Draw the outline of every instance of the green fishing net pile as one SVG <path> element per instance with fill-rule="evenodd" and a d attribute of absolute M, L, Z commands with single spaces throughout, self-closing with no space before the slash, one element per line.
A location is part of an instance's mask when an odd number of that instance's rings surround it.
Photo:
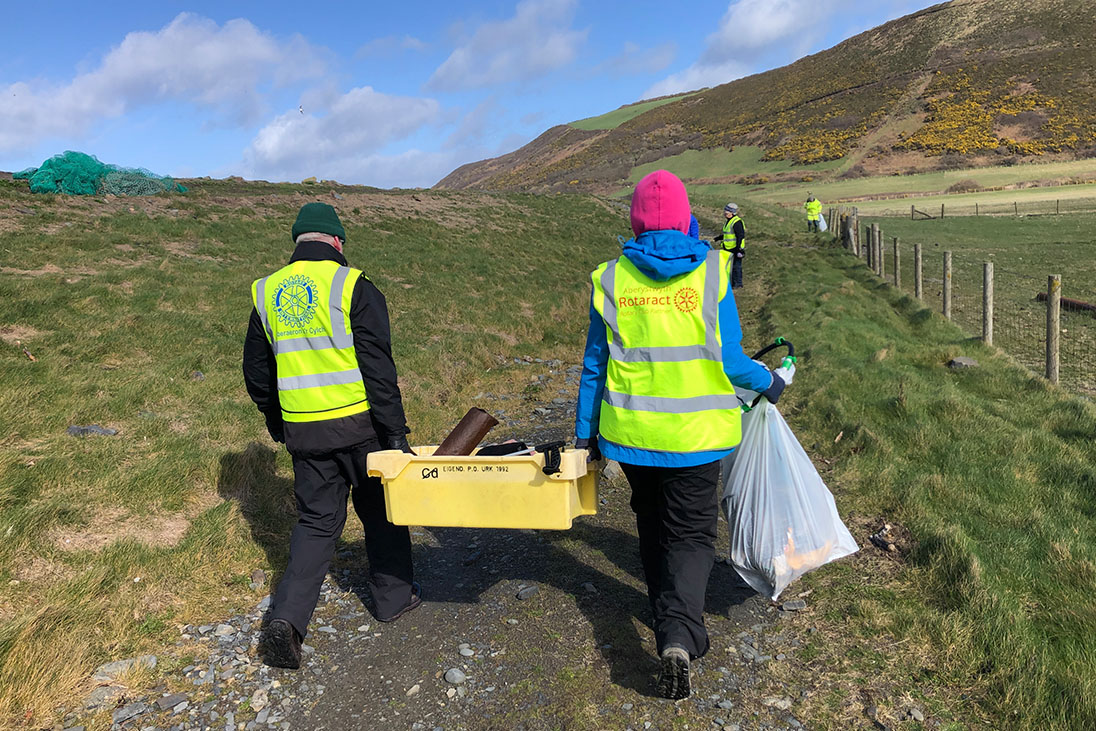
<path fill-rule="evenodd" d="M 74 195 L 112 194 L 122 196 L 153 195 L 164 192 L 187 192 L 186 188 L 169 177 L 156 175 L 147 170 L 139 168 L 124 168 L 103 163 L 93 156 L 79 152 L 67 151 L 46 160 L 39 168 L 29 168 L 13 175 L 15 179 L 29 180 L 30 190 L 35 193 L 60 193 Z"/>

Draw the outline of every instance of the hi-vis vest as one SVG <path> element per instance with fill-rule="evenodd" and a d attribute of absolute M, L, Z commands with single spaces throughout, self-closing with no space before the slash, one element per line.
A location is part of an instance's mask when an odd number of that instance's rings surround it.
<path fill-rule="evenodd" d="M 718 306 L 728 287 L 729 253 L 713 249 L 698 269 L 662 282 L 645 276 L 625 257 L 605 263 L 592 273 L 594 306 L 607 327 L 609 358 L 600 414 L 600 434 L 616 444 L 653 451 L 687 453 L 735 448 L 741 440 L 741 413 L 739 401 L 723 368 Z"/>
<path fill-rule="evenodd" d="M 807 201 L 805 204 L 808 220 L 819 220 L 822 208 L 822 203 L 817 199 L 813 201 Z"/>
<path fill-rule="evenodd" d="M 356 356 L 349 316 L 353 288 L 363 272 L 332 261 L 297 261 L 252 284 L 253 302 L 262 322 L 276 359 L 278 391 L 283 420 L 287 422 L 313 422 L 340 418 L 364 412 L 370 408 Z"/>
<path fill-rule="evenodd" d="M 731 218 L 726 220 L 723 230 L 723 248 L 728 249 L 736 248 L 738 245 L 733 231 L 735 223 L 743 221 L 737 214 Z M 745 245 L 745 234 L 740 245 L 744 251 Z M 745 227 L 743 222 L 743 229 L 745 232 Z"/>

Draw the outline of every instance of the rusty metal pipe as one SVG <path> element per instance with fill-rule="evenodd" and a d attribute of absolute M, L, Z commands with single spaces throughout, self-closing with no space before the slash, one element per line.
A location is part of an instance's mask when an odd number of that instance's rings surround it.
<path fill-rule="evenodd" d="M 435 456 L 465 456 L 471 454 L 491 429 L 499 422 L 487 412 L 477 407 L 473 407 L 465 415 L 457 426 L 445 439 L 434 453 Z"/>

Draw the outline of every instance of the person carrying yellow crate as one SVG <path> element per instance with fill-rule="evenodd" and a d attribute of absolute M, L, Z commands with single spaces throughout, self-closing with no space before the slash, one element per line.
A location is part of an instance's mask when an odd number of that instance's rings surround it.
<path fill-rule="evenodd" d="M 244 347 L 243 368 L 248 393 L 266 419 L 268 431 L 275 442 L 284 442 L 293 459 L 298 520 L 291 534 L 288 565 L 277 587 L 258 648 L 265 664 L 286 668 L 299 668 L 302 643 L 335 547 L 346 521 L 348 492 L 364 528 L 375 616 L 381 621 L 393 621 L 421 604 L 421 591 L 414 581 L 409 528 L 388 522 L 381 480 L 366 475 L 367 454 L 385 448 L 410 452 L 404 411 L 391 351 L 389 318 L 384 296 L 360 270 L 350 268 L 342 252 L 347 236 L 333 207 L 322 203 L 308 203 L 301 208 L 291 232 L 296 246 L 288 265 L 252 284 L 253 308 Z"/>
<path fill-rule="evenodd" d="M 623 243 L 623 255 L 598 267 L 593 273 L 590 318 L 576 417 L 576 447 L 588 447 L 594 460 L 602 455 L 619 462 L 632 489 L 631 506 L 634 512 L 660 662 L 657 692 L 666 698 L 686 698 L 690 692 L 690 661 L 705 655 L 710 645 L 703 618 L 706 585 L 714 562 L 720 463 L 741 441 L 741 412 L 734 385 L 762 393 L 774 404 L 785 386 L 781 378 L 745 355 L 741 346 L 741 327 L 729 278 L 729 253 L 687 235 L 691 212 L 684 184 L 671 173 L 660 169 L 641 179 L 632 197 L 630 219 L 635 238 Z"/>

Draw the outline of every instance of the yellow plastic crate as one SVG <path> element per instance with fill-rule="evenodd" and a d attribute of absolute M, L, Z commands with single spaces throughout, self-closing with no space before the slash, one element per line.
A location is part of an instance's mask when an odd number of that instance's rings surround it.
<path fill-rule="evenodd" d="M 544 475 L 545 454 L 518 456 L 432 456 L 436 446 L 414 447 L 416 456 L 395 450 L 376 451 L 368 456 L 367 468 L 369 476 L 381 478 L 384 486 L 388 520 L 398 525 L 531 529 L 569 529 L 575 516 L 596 514 L 598 471 L 587 464 L 587 450 L 561 450 L 558 474 Z"/>

